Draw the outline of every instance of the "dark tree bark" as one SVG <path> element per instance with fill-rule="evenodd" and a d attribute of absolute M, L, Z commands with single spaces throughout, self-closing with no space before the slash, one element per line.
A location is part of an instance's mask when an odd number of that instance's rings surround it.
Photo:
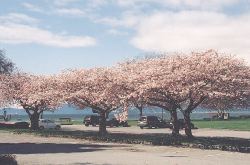
<path fill-rule="evenodd" d="M 102 136 L 106 135 L 107 134 L 106 125 L 106 112 L 100 112 L 100 118 L 99 131 L 99 135 Z"/>
<path fill-rule="evenodd" d="M 140 114 L 139 113 L 140 117 L 142 117 L 143 113 L 142 115 L 143 109 L 143 107 L 141 106 L 137 106 L 135 107 L 139 110 Z"/>
<path fill-rule="evenodd" d="M 185 133 L 188 138 L 193 138 L 191 125 L 190 112 L 188 111 L 187 110 L 184 114 L 185 129 Z"/>
<path fill-rule="evenodd" d="M 36 111 L 35 111 L 31 114 L 30 112 L 29 116 L 31 123 L 31 129 L 34 130 L 38 130 L 39 128 L 39 121 L 40 113 L 39 113 Z"/>
<path fill-rule="evenodd" d="M 11 119 L 11 115 L 7 115 L 7 111 L 5 109 L 4 112 L 3 118 L 5 122 L 12 120 Z"/>
<path fill-rule="evenodd" d="M 178 136 L 179 134 L 179 125 L 178 121 L 177 112 L 176 110 L 171 110 L 170 112 L 171 116 L 171 120 L 173 124 L 172 133 L 173 136 Z"/>
<path fill-rule="evenodd" d="M 182 111 L 184 117 L 185 127 L 185 133 L 187 137 L 192 138 L 193 138 L 191 124 L 191 120 L 190 115 L 194 109 L 198 107 L 207 97 L 205 96 L 201 96 L 198 100 L 198 101 L 193 100 L 191 96 L 192 94 L 191 92 L 190 95 L 190 102 L 187 108 L 186 109 Z"/>

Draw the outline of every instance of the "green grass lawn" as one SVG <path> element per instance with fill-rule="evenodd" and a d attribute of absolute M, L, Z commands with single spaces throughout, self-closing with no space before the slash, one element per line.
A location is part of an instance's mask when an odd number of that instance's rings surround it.
<path fill-rule="evenodd" d="M 73 125 L 83 125 L 83 121 L 78 121 L 74 120 L 72 121 Z"/>
<path fill-rule="evenodd" d="M 221 129 L 237 130 L 240 131 L 250 131 L 250 119 L 233 119 L 229 120 L 213 120 L 209 121 L 201 120 L 193 120 L 192 122 L 196 127 L 200 128 L 204 128 Z M 137 121 L 133 120 L 129 120 L 128 123 L 131 126 L 137 126 Z"/>
<path fill-rule="evenodd" d="M 131 126 L 137 126 L 137 122 L 139 121 L 136 120 L 128 120 L 128 124 Z"/>
<path fill-rule="evenodd" d="M 250 131 L 250 119 L 233 119 L 231 120 L 216 120 L 208 121 L 200 120 L 192 121 L 196 127 L 200 128 L 204 128 L 221 129 L 237 130 L 240 131 Z"/>

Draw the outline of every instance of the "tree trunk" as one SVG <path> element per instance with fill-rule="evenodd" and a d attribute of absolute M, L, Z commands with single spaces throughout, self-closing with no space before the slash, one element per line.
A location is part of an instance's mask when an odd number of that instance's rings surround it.
<path fill-rule="evenodd" d="M 177 115 L 177 111 L 175 110 L 171 110 L 170 112 L 171 116 L 171 120 L 173 124 L 172 133 L 173 136 L 175 136 L 179 135 L 179 125 Z"/>
<path fill-rule="evenodd" d="M 33 114 L 30 114 L 31 128 L 33 130 L 38 130 L 39 128 L 39 118 L 40 114 L 37 112 L 35 110 Z"/>
<path fill-rule="evenodd" d="M 108 119 L 110 112 L 107 112 L 105 113 L 106 117 L 105 115 L 106 119 Z"/>
<path fill-rule="evenodd" d="M 138 105 L 136 105 L 136 107 L 139 111 L 140 112 L 139 115 L 141 118 L 143 114 L 142 115 L 143 109 L 143 107 Z"/>
<path fill-rule="evenodd" d="M 142 117 L 143 113 L 142 115 L 143 108 L 142 107 L 138 107 L 138 108 L 140 112 L 140 117 Z"/>
<path fill-rule="evenodd" d="M 185 133 L 188 138 L 193 138 L 191 126 L 190 112 L 186 111 L 185 113 L 184 111 L 184 115 L 185 129 Z"/>
<path fill-rule="evenodd" d="M 105 112 L 101 112 L 100 114 L 100 118 L 99 131 L 99 135 L 102 136 L 106 135 L 107 134 L 106 125 L 106 113 Z"/>

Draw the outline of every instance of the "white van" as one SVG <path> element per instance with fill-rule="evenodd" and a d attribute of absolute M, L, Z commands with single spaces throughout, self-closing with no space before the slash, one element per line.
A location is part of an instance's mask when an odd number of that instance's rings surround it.
<path fill-rule="evenodd" d="M 46 119 L 39 119 L 39 128 L 42 129 L 54 129 L 58 130 L 62 127 L 61 126 L 59 123 L 55 123 L 54 121 Z"/>

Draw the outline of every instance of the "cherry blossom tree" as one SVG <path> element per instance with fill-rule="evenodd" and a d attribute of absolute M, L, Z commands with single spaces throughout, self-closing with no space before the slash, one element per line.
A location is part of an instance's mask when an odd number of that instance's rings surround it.
<path fill-rule="evenodd" d="M 126 103 L 125 103 L 123 107 L 123 109 L 119 110 L 117 110 L 117 111 L 114 115 L 116 119 L 116 121 L 117 119 L 120 123 L 125 122 L 128 120 L 128 107 Z"/>
<path fill-rule="evenodd" d="M 93 109 L 98 112 L 101 117 L 99 127 L 99 134 L 104 135 L 107 133 L 106 128 L 106 119 L 109 113 L 123 106 L 123 96 L 121 88 L 115 79 L 116 77 L 114 71 L 108 68 L 95 68 L 93 69 L 85 69 L 87 70 L 82 69 L 69 71 L 65 73 L 58 76 L 59 82 L 59 87 L 60 91 L 65 93 L 65 100 L 69 103 L 74 105 L 82 109 L 88 107 Z"/>
<path fill-rule="evenodd" d="M 222 114 L 228 111 L 238 109 L 243 110 L 241 109 L 246 109 L 250 107 L 250 94 L 248 93 L 246 97 L 246 94 L 243 98 L 245 99 L 243 99 L 236 97 L 231 97 L 225 96 L 209 98 L 204 101 L 201 105 L 201 107 L 210 110 L 216 110 L 218 114 Z"/>
<path fill-rule="evenodd" d="M 249 67 L 244 62 L 229 55 L 221 54 L 213 50 L 210 50 L 205 52 L 192 53 L 191 55 L 185 55 L 181 57 L 181 66 L 183 66 L 179 68 L 180 75 L 183 82 L 184 83 L 181 88 L 184 92 L 179 94 L 179 108 L 183 114 L 186 125 L 185 126 L 185 132 L 188 137 L 192 137 L 191 127 L 190 122 L 190 115 L 194 109 L 206 101 L 208 103 L 212 100 L 218 99 L 222 105 L 227 100 L 231 100 L 231 104 L 238 105 L 243 104 L 248 98 L 247 89 L 249 89 L 250 71 Z M 215 106 L 219 106 L 218 102 L 217 104 L 212 104 Z M 184 106 L 180 104 L 184 102 Z"/>
<path fill-rule="evenodd" d="M 118 67 L 121 71 L 122 76 L 119 76 L 127 87 L 128 91 L 128 99 L 132 105 L 136 106 L 139 102 L 140 105 L 153 106 L 159 107 L 169 112 L 170 112 L 173 124 L 173 130 L 172 135 L 179 135 L 179 130 L 177 118 L 177 110 L 178 106 L 175 100 L 175 93 L 171 93 L 169 87 L 170 89 L 173 78 L 169 76 L 172 75 L 171 68 L 172 64 L 170 57 L 165 57 L 150 58 L 135 60 L 123 63 Z"/>
<path fill-rule="evenodd" d="M 51 76 L 37 76 L 19 73 L 15 73 L 17 74 L 10 75 L 5 82 L 5 88 L 1 88 L 4 90 L 5 98 L 10 104 L 17 104 L 23 107 L 23 108 L 27 113 L 30 119 L 31 123 L 31 129 L 35 130 L 39 129 L 39 118 L 42 112 L 48 110 L 55 110 L 62 102 L 62 96 L 60 92 L 54 89 L 56 85 L 57 81 Z"/>
<path fill-rule="evenodd" d="M 160 107 L 171 112 L 172 117 L 176 123 L 173 130 L 173 134 L 178 134 L 177 116 L 176 113 L 178 109 L 183 113 L 185 122 L 185 132 L 188 137 L 192 137 L 190 115 L 193 110 L 200 105 L 207 99 L 218 98 L 231 98 L 232 101 L 237 102 L 236 100 L 246 100 L 246 92 L 249 88 L 249 66 L 240 60 L 223 54 L 218 54 L 215 50 L 211 50 L 204 52 L 192 53 L 188 55 L 184 54 L 177 54 L 146 59 L 122 64 L 122 67 L 127 78 L 127 82 L 130 88 L 132 88 L 130 96 L 132 98 L 142 98 L 149 105 Z"/>
<path fill-rule="evenodd" d="M 161 59 L 155 58 L 147 58 L 143 59 L 128 61 L 120 64 L 118 67 L 121 70 L 119 78 L 121 79 L 120 82 L 123 82 L 126 87 L 127 92 L 128 96 L 127 97 L 129 101 L 133 106 L 138 107 L 147 106 L 153 106 L 162 108 L 170 113 L 172 117 L 174 125 L 173 135 L 177 135 L 179 132 L 177 120 L 177 107 L 174 102 L 168 102 L 164 100 L 166 97 L 161 95 L 161 94 L 165 95 L 164 91 L 168 91 L 164 89 L 166 88 L 157 89 L 156 84 L 160 78 L 160 74 L 163 74 L 163 70 L 159 71 L 158 61 L 161 61 Z M 162 63 L 164 69 L 166 70 L 165 66 L 169 66 Z M 157 90 L 162 92 L 160 94 L 155 91 Z M 164 75 L 169 75 L 168 73 Z"/>
<path fill-rule="evenodd" d="M 130 62 L 126 62 L 128 63 L 118 65 L 118 66 L 113 67 L 116 72 L 116 83 L 120 85 L 120 88 L 122 88 L 123 94 L 127 96 L 124 101 L 127 103 L 128 107 L 134 107 L 139 110 L 140 116 L 141 117 L 143 112 L 143 108 L 146 107 L 147 107 L 147 105 L 143 98 L 138 95 L 130 95 L 133 94 L 135 92 L 139 83 L 135 82 L 135 73 L 136 70 L 132 70 L 135 69 L 130 66 L 134 63 Z"/>

